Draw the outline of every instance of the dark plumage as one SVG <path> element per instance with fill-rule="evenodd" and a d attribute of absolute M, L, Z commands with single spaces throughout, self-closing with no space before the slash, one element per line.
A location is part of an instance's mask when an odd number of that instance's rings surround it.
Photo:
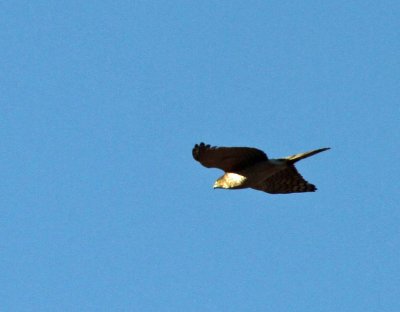
<path fill-rule="evenodd" d="M 268 159 L 267 155 L 259 149 L 246 147 L 214 147 L 201 143 L 195 145 L 192 151 L 193 158 L 208 168 L 220 168 L 226 173 L 218 179 L 214 184 L 214 188 L 236 189 L 247 188 L 251 188 L 273 194 L 282 194 L 304 192 L 313 192 L 317 189 L 313 184 L 309 183 L 299 174 L 294 165 L 295 162 L 329 149 L 330 148 L 323 148 L 278 159 Z"/>

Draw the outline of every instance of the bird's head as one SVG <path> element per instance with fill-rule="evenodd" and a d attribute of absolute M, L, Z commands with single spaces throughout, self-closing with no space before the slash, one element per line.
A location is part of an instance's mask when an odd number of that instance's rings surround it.
<path fill-rule="evenodd" d="M 239 188 L 243 188 L 246 180 L 246 177 L 239 174 L 233 173 L 225 173 L 224 175 L 215 181 L 213 188 L 232 189 Z"/>
<path fill-rule="evenodd" d="M 221 179 L 216 180 L 213 186 L 214 189 L 221 188 L 227 188 L 225 181 L 226 180 L 219 178 Z"/>

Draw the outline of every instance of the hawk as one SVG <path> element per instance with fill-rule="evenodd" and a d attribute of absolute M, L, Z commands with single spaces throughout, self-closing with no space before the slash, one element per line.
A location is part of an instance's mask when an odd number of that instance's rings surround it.
<path fill-rule="evenodd" d="M 223 170 L 225 174 L 216 180 L 213 187 L 227 189 L 237 189 L 250 188 L 273 194 L 284 194 L 293 193 L 312 192 L 316 191 L 316 186 L 308 182 L 300 175 L 294 165 L 298 161 L 316 154 L 331 149 L 329 148 L 322 148 L 278 159 L 269 159 L 265 153 L 259 149 L 247 147 L 214 147 L 201 143 L 195 145 L 192 151 L 193 158 L 207 168 L 218 168 Z"/>

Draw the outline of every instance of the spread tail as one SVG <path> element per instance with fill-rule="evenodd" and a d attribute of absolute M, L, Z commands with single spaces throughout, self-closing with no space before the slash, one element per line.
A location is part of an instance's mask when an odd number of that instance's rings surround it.
<path fill-rule="evenodd" d="M 290 163 L 294 163 L 298 161 L 316 154 L 330 149 L 331 148 L 320 148 L 322 149 L 318 149 L 310 151 L 289 156 L 284 158 L 285 159 L 289 161 Z"/>

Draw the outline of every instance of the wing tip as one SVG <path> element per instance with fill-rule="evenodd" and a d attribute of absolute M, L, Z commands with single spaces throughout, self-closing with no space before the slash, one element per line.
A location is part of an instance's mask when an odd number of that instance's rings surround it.
<path fill-rule="evenodd" d="M 200 142 L 199 144 L 195 144 L 195 145 L 192 150 L 192 154 L 194 159 L 198 161 L 199 159 L 201 150 L 204 149 L 210 148 L 210 145 L 203 143 L 205 142 Z"/>

